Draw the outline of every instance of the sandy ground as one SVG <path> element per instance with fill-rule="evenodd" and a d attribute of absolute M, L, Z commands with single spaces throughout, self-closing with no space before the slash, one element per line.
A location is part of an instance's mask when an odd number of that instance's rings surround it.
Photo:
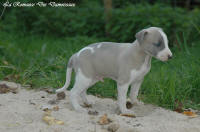
<path fill-rule="evenodd" d="M 100 113 L 97 115 L 90 115 L 86 113 L 79 113 L 74 111 L 69 101 L 69 93 L 70 92 L 66 91 L 66 98 L 60 101 L 53 105 L 48 103 L 51 100 L 56 99 L 56 94 L 50 94 L 44 91 L 27 90 L 23 88 L 20 88 L 17 94 L 12 93 L 0 94 L 0 132 L 107 132 L 108 127 L 114 124 L 119 127 L 116 132 L 200 132 L 200 116 L 193 118 L 172 111 L 166 110 L 162 108 L 149 105 L 135 106 L 132 108 L 135 112 L 137 116 L 136 118 L 125 117 L 117 114 L 118 112 L 116 101 L 109 99 L 103 99 L 88 95 L 89 100 L 92 100 L 95 104 L 89 109 L 98 111 Z M 59 109 L 58 111 L 52 111 L 51 115 L 57 119 L 64 121 L 64 125 L 47 125 L 42 119 L 44 113 L 43 108 L 47 107 L 51 108 L 58 105 Z M 106 125 L 99 125 L 98 121 L 101 116 L 106 113 L 112 122 Z"/>

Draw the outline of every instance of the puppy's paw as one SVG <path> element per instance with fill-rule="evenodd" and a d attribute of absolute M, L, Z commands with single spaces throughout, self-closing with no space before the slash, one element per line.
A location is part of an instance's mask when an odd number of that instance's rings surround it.
<path fill-rule="evenodd" d="M 87 108 L 91 108 L 92 106 L 92 105 L 96 104 L 92 101 L 84 100 L 82 102 L 82 106 Z"/>

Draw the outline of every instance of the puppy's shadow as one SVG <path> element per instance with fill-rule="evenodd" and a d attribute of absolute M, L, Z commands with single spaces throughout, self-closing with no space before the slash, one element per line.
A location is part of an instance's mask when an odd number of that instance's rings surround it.
<path fill-rule="evenodd" d="M 141 117 L 149 115 L 153 113 L 157 107 L 150 104 L 147 104 L 143 105 L 135 105 L 130 109 L 133 110 L 135 112 L 136 116 L 141 116 Z"/>
<path fill-rule="evenodd" d="M 92 108 L 91 109 L 99 112 L 100 113 L 116 114 L 120 114 L 120 112 L 118 106 L 117 101 L 112 99 L 106 98 L 97 98 L 96 96 L 95 102 L 92 106 Z M 133 105 L 133 107 L 129 110 L 133 110 L 135 112 L 136 116 L 145 116 L 149 115 L 154 112 L 157 107 L 150 104 L 147 104 L 143 105 Z"/>
<path fill-rule="evenodd" d="M 93 101 L 92 107 L 89 108 L 85 107 L 87 109 L 91 111 L 96 111 L 100 114 L 106 114 L 104 113 L 111 114 L 120 114 L 120 112 L 118 106 L 117 101 L 109 98 L 100 98 L 90 95 L 87 96 L 88 100 Z M 143 105 L 133 105 L 133 107 L 129 110 L 133 110 L 135 112 L 136 116 L 145 116 L 149 115 L 154 112 L 157 107 L 150 104 L 147 104 Z M 65 100 L 64 99 L 60 105 L 65 109 L 69 109 L 70 111 L 74 111 L 74 110 L 70 102 L 69 101 L 69 97 L 67 92 Z"/>

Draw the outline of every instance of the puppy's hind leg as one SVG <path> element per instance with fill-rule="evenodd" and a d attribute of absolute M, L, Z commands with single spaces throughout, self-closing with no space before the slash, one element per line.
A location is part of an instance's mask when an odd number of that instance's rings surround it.
<path fill-rule="evenodd" d="M 70 100 L 72 105 L 76 111 L 83 112 L 87 112 L 87 110 L 80 106 L 80 104 L 78 102 L 78 95 L 79 97 L 81 93 L 91 85 L 92 81 L 92 79 L 88 78 L 85 76 L 84 75 L 81 71 L 80 68 L 77 73 L 74 86 L 71 90 L 70 93 Z"/>
<path fill-rule="evenodd" d="M 81 93 L 81 96 L 82 102 L 85 104 L 83 105 L 90 106 L 93 104 L 95 103 L 93 102 L 88 100 L 86 96 L 87 96 L 87 89 L 96 83 L 98 81 L 91 81 L 93 82 L 89 85 L 91 86 L 87 86 L 89 87 L 87 88 Z"/>

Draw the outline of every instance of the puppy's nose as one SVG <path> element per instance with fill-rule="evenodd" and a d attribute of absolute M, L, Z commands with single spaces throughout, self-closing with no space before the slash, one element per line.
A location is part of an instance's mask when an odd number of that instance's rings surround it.
<path fill-rule="evenodd" d="M 168 55 L 168 60 L 171 59 L 172 59 L 172 55 Z"/>

